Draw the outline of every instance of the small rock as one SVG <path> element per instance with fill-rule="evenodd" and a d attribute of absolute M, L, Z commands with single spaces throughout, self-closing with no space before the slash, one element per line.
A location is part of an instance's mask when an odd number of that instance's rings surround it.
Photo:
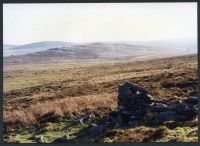
<path fill-rule="evenodd" d="M 91 127 L 94 127 L 99 126 L 97 124 L 93 123 L 90 124 Z"/>
<path fill-rule="evenodd" d="M 176 112 L 172 111 L 168 111 L 166 112 L 162 112 L 158 114 L 152 122 L 156 124 L 158 123 L 162 123 L 168 121 L 175 121 L 176 120 L 176 116 L 177 116 Z"/>
<path fill-rule="evenodd" d="M 6 135 L 3 136 L 3 141 L 4 143 L 8 143 L 8 136 Z"/>
<path fill-rule="evenodd" d="M 196 96 L 190 96 L 184 101 L 190 104 L 192 104 L 197 105 L 198 103 L 198 97 Z"/>
<path fill-rule="evenodd" d="M 88 114 L 86 115 L 85 115 L 74 121 L 75 124 L 80 124 L 87 121 L 91 120 L 92 116 L 92 114 Z"/>
<path fill-rule="evenodd" d="M 179 114 L 183 115 L 187 114 L 190 110 L 190 109 L 186 103 L 184 102 L 177 102 L 176 105 L 175 111 Z"/>
<path fill-rule="evenodd" d="M 138 126 L 138 124 L 142 121 L 136 120 L 130 120 L 128 123 L 129 126 L 133 127 Z"/>
<path fill-rule="evenodd" d="M 94 126 L 90 128 L 85 132 L 90 135 L 95 135 L 103 132 L 107 129 L 107 125 L 105 124 L 101 124 L 103 125 Z"/>
<path fill-rule="evenodd" d="M 166 112 L 168 110 L 168 106 L 166 104 L 160 103 L 154 103 L 152 106 L 152 110 L 155 112 Z"/>
<path fill-rule="evenodd" d="M 67 135 L 65 135 L 61 137 L 54 140 L 52 143 L 65 143 L 69 141 L 70 137 Z"/>
<path fill-rule="evenodd" d="M 41 136 L 36 136 L 35 134 L 35 141 L 38 143 L 44 143 L 44 136 L 43 135 Z"/>

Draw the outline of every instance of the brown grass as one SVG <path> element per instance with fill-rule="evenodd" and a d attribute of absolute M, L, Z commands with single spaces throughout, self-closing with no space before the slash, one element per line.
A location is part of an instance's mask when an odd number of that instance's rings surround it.
<path fill-rule="evenodd" d="M 43 122 L 50 121 L 50 119 L 54 118 L 55 119 L 63 117 L 79 116 L 84 114 L 87 113 L 93 113 L 97 116 L 105 116 L 108 112 L 113 110 L 115 109 L 117 105 L 116 98 L 111 94 L 102 94 L 100 95 L 83 96 L 75 97 L 70 97 L 62 99 L 56 100 L 50 100 L 42 102 L 38 102 L 34 104 L 30 105 L 30 107 L 26 108 L 21 108 L 12 112 L 8 112 L 4 111 L 4 123 L 8 124 L 14 124 L 19 126 L 23 125 L 26 126 L 36 124 L 42 124 Z"/>
<path fill-rule="evenodd" d="M 103 116 L 110 111 L 116 109 L 117 105 L 117 91 L 118 85 L 127 81 L 135 83 L 149 90 L 155 99 L 166 99 L 175 98 L 182 99 L 190 95 L 197 95 L 197 60 L 196 55 L 188 55 L 190 56 L 177 57 L 162 59 L 158 59 L 146 61 L 142 61 L 127 63 L 121 63 L 97 65 L 83 66 L 79 68 L 73 67 L 68 68 L 65 66 L 53 69 L 54 68 L 46 68 L 43 70 L 41 66 L 38 70 L 34 68 L 33 70 L 25 68 L 23 69 L 4 70 L 4 112 L 3 114 L 4 126 L 8 127 L 15 126 L 28 126 L 36 124 L 41 124 L 46 121 L 51 120 L 55 120 L 62 117 L 78 116 L 92 111 L 96 115 Z M 133 137 L 138 138 L 138 136 L 131 135 Z M 22 76 L 19 75 L 23 72 Z M 146 139 L 144 137 L 140 139 Z"/>

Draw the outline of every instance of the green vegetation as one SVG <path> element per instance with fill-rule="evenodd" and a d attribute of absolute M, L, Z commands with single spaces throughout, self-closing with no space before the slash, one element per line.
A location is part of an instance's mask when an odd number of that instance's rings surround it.
<path fill-rule="evenodd" d="M 4 118 L 3 120 L 5 128 L 4 134 L 8 134 L 10 143 L 37 143 L 37 137 L 43 136 L 44 142 L 49 143 L 57 138 L 67 134 L 70 135 L 71 142 L 126 142 L 169 141 L 173 142 L 178 141 L 197 141 L 197 130 L 198 124 L 197 120 L 184 123 L 175 123 L 173 122 L 155 126 L 149 125 L 141 125 L 137 127 L 124 127 L 120 129 L 109 129 L 104 133 L 93 136 L 88 135 L 81 138 L 77 138 L 75 133 L 81 132 L 84 128 L 88 127 L 88 123 L 84 123 L 76 126 L 68 126 L 73 122 L 74 118 L 92 112 L 96 118 L 94 122 L 98 122 L 106 119 L 110 111 L 116 110 L 117 106 L 117 91 L 118 85 L 128 81 L 136 84 L 149 90 L 152 96 L 156 99 L 183 99 L 188 96 L 192 96 L 197 94 L 197 85 L 198 81 L 197 74 L 197 59 L 195 55 L 186 56 L 144 61 L 103 64 L 96 63 L 90 64 L 75 64 L 71 63 L 55 64 L 40 64 L 12 65 L 4 66 Z"/>
<path fill-rule="evenodd" d="M 92 135 L 85 135 L 84 137 L 78 138 L 76 136 L 77 133 L 84 131 L 84 129 L 88 127 L 90 123 L 84 123 L 77 125 L 72 126 L 71 124 L 73 123 L 74 119 L 72 118 L 73 119 L 63 120 L 58 121 L 60 122 L 53 123 L 49 122 L 47 123 L 42 127 L 37 130 L 34 130 L 34 128 L 26 129 L 19 131 L 15 131 L 10 133 L 9 140 L 12 144 L 12 142 L 17 143 L 15 142 L 24 143 L 38 143 L 41 136 L 43 136 L 43 140 L 42 143 L 50 143 L 54 141 L 56 139 L 61 137 L 65 135 L 69 135 L 70 137 L 70 141 L 68 141 L 72 143 L 77 142 L 103 142 L 107 143 L 114 142 L 121 142 L 125 141 L 130 142 L 154 142 L 152 141 L 159 142 L 193 142 L 198 141 L 198 127 L 197 129 L 198 124 L 197 119 L 194 122 L 197 124 L 192 127 L 177 127 L 173 129 L 171 129 L 165 126 L 158 126 L 154 127 L 144 126 L 140 126 L 133 128 L 128 127 L 124 127 L 120 129 L 111 129 L 107 131 L 104 133 L 99 133 L 96 137 Z"/>

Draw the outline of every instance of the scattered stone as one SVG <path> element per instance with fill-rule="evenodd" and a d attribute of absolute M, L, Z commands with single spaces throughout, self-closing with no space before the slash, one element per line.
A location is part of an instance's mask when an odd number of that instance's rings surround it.
<path fill-rule="evenodd" d="M 97 124 L 93 123 L 90 124 L 91 127 L 94 127 L 99 126 Z"/>
<path fill-rule="evenodd" d="M 74 124 L 80 124 L 84 122 L 90 121 L 92 117 L 92 116 L 91 112 L 90 114 L 87 114 L 74 121 Z"/>
<path fill-rule="evenodd" d="M 8 143 L 8 136 L 6 135 L 3 136 L 3 141 L 4 143 Z"/>
<path fill-rule="evenodd" d="M 198 104 L 198 97 L 196 96 L 190 96 L 184 101 L 187 103 L 192 104 L 196 104 L 194 105 Z"/>
<path fill-rule="evenodd" d="M 4 134 L 3 139 L 8 139 L 8 137 L 9 136 L 5 135 Z"/>
<path fill-rule="evenodd" d="M 198 97 L 192 96 L 188 97 L 186 100 L 180 101 L 175 100 L 163 101 L 157 101 L 153 100 L 153 97 L 151 96 L 149 91 L 134 84 L 128 83 L 126 82 L 125 84 L 121 85 L 119 85 L 118 92 L 118 111 L 116 111 L 109 113 L 110 117 L 109 119 L 114 123 L 117 128 L 121 127 L 127 124 L 135 126 L 140 123 L 146 121 L 150 122 L 155 124 L 162 123 L 169 121 L 175 121 L 190 120 L 194 118 L 197 114 L 198 112 Z"/>
<path fill-rule="evenodd" d="M 109 113 L 109 117 L 108 122 L 98 125 L 94 123 L 91 123 L 88 128 L 87 128 L 82 132 L 77 134 L 76 137 L 81 137 L 84 135 L 95 135 L 104 133 L 108 128 L 112 127 L 119 128 L 128 125 L 134 127 L 146 122 L 150 124 L 161 124 L 170 121 L 183 121 L 192 120 L 198 113 L 198 98 L 193 96 L 188 97 L 187 99 L 182 101 L 178 100 L 168 100 L 158 101 L 154 100 L 149 91 L 134 84 L 128 83 L 123 84 L 125 85 L 119 85 L 118 92 L 118 106 L 117 110 Z M 76 120 L 75 123 L 79 124 L 90 120 L 92 116 L 91 114 L 87 114 Z M 154 133 L 154 137 L 158 137 L 157 135 L 163 136 L 167 133 L 167 129 L 162 127 Z M 62 137 L 55 140 L 54 143 L 62 143 L 68 141 L 68 137 Z"/>
<path fill-rule="evenodd" d="M 44 140 L 44 136 L 43 135 L 41 136 L 35 136 L 35 141 L 38 143 L 45 143 Z"/>
<path fill-rule="evenodd" d="M 139 122 L 140 123 L 142 122 L 139 120 L 130 120 L 128 123 L 129 126 L 133 127 L 138 126 Z"/>
<path fill-rule="evenodd" d="M 70 138 L 68 135 L 65 135 L 61 137 L 54 140 L 52 143 L 64 143 L 69 142 Z"/>
<path fill-rule="evenodd" d="M 97 125 L 90 128 L 85 132 L 90 135 L 95 135 L 103 132 L 107 129 L 107 125 L 105 124 L 101 124 L 103 125 Z"/>
<path fill-rule="evenodd" d="M 168 106 L 166 104 L 160 103 L 154 103 L 152 106 L 152 110 L 155 112 L 166 112 L 168 110 Z"/>
<path fill-rule="evenodd" d="M 190 109 L 186 103 L 181 101 L 177 101 L 175 108 L 175 110 L 177 113 L 182 115 L 183 114 L 184 115 L 189 113 L 190 111 Z"/>
<path fill-rule="evenodd" d="M 99 125 L 95 124 L 91 124 L 87 129 L 80 133 L 76 133 L 78 134 L 75 136 L 80 138 L 86 135 L 94 136 L 100 134 L 104 132 L 109 128 L 113 126 L 113 122 L 106 122 L 104 123 Z"/>
<path fill-rule="evenodd" d="M 192 109 L 192 113 L 196 114 L 197 116 L 198 112 L 198 105 L 195 105 Z"/>
<path fill-rule="evenodd" d="M 152 123 L 157 124 L 158 124 L 168 121 L 175 121 L 176 120 L 176 116 L 177 116 L 176 112 L 172 111 L 169 111 L 165 112 L 160 112 L 155 118 L 152 122 Z"/>

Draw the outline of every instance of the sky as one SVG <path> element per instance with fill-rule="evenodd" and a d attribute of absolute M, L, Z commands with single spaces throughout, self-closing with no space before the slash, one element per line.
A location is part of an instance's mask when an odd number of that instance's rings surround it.
<path fill-rule="evenodd" d="M 180 38 L 186 38 L 188 37 L 196 39 L 197 37 L 197 3 L 193 2 L 189 3 L 97 3 L 88 3 L 82 4 L 78 3 L 74 4 L 3 4 L 3 44 L 9 44 L 18 45 L 42 41 L 55 41 L 78 42 L 119 41 L 146 41 L 167 39 Z"/>

